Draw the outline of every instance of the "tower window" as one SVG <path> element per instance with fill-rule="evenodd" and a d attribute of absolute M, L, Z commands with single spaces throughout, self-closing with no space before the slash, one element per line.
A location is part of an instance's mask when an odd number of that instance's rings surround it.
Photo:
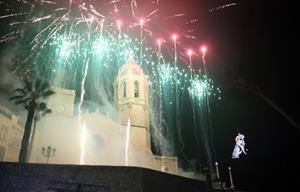
<path fill-rule="evenodd" d="M 123 90 L 123 97 L 126 97 L 126 82 L 123 82 L 123 86 L 122 84 Z"/>
<path fill-rule="evenodd" d="M 134 83 L 134 97 L 139 97 L 139 83 L 140 82 L 136 81 Z"/>

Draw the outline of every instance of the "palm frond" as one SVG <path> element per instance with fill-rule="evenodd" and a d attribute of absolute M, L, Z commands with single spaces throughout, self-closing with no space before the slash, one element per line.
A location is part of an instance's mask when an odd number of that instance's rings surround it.
<path fill-rule="evenodd" d="M 37 111 L 45 111 L 47 108 L 47 104 L 43 102 L 42 102 L 38 104 L 36 110 Z"/>
<path fill-rule="evenodd" d="M 16 95 L 17 96 L 13 96 L 9 98 L 10 101 L 15 100 L 21 100 L 25 97 L 24 96 L 20 96 Z"/>
<path fill-rule="evenodd" d="M 28 98 L 22 99 L 27 103 L 28 103 L 33 99 L 30 97 L 26 97 Z"/>
<path fill-rule="evenodd" d="M 23 100 L 19 100 L 15 101 L 15 104 L 18 105 L 22 104 L 26 104 L 27 103 Z"/>
<path fill-rule="evenodd" d="M 52 110 L 51 109 L 47 109 L 44 111 L 43 112 L 41 115 L 43 117 L 48 114 L 52 113 Z"/>
<path fill-rule="evenodd" d="M 51 89 L 46 91 L 42 94 L 42 96 L 41 97 L 46 99 L 50 96 L 56 93 Z"/>
<path fill-rule="evenodd" d="M 51 113 L 51 110 L 47 108 L 47 104 L 44 102 L 39 102 L 46 99 L 55 93 L 51 88 L 51 87 L 48 81 L 42 78 L 37 78 L 32 80 L 28 79 L 24 79 L 24 86 L 25 87 L 14 90 L 14 94 L 13 96 L 9 98 L 9 100 L 13 100 L 17 106 L 18 105 L 22 104 L 24 105 L 26 110 L 29 110 L 29 103 L 33 101 L 35 106 L 34 106 L 37 113 L 39 112 L 44 114 Z"/>
<path fill-rule="evenodd" d="M 14 90 L 12 94 L 16 94 L 21 93 L 22 95 L 26 95 L 26 91 L 24 89 L 18 88 Z"/>
<path fill-rule="evenodd" d="M 32 99 L 30 98 L 27 98 L 23 99 L 19 99 L 15 101 L 16 106 L 17 105 L 21 104 L 28 105 L 29 103 Z"/>

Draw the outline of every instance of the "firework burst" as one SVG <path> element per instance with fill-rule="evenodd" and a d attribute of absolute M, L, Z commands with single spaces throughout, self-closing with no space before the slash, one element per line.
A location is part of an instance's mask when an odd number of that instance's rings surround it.
<path fill-rule="evenodd" d="M 128 61 L 129 55 L 133 55 L 148 76 L 150 88 L 151 120 L 153 134 L 158 142 L 158 153 L 165 155 L 180 155 L 185 157 L 185 141 L 182 135 L 184 131 L 181 114 L 187 100 L 191 100 L 196 141 L 200 144 L 201 139 L 199 133 L 211 129 L 210 114 L 210 102 L 214 102 L 215 98 L 219 96 L 219 90 L 213 86 L 212 80 L 208 78 L 207 72 L 202 73 L 193 69 L 190 56 L 190 63 L 185 63 L 183 51 L 178 35 L 171 36 L 173 47 L 163 46 L 167 41 L 162 39 L 158 40 L 158 47 L 149 42 L 152 38 L 154 32 L 149 28 L 151 22 L 158 11 L 156 7 L 143 18 L 138 18 L 139 6 L 137 0 L 125 1 L 119 0 L 100 2 L 89 0 L 69 0 L 64 1 L 56 0 L 41 1 L 11 0 L 3 3 L 2 10 L 4 14 L 0 16 L 0 21 L 8 27 L 0 38 L 0 43 L 13 45 L 18 48 L 16 62 L 9 66 L 12 72 L 22 77 L 34 75 L 47 77 L 54 85 L 71 89 L 75 89 L 80 98 L 78 98 L 79 106 L 78 110 L 80 115 L 82 103 L 86 100 L 98 102 L 100 106 L 106 103 L 114 104 L 113 89 L 113 82 L 119 68 Z M 177 14 L 166 18 L 170 19 L 184 16 L 186 14 Z M 121 12 L 125 15 L 127 21 L 121 20 Z M 157 7 L 160 1 L 151 1 Z M 182 36 L 195 39 L 191 34 Z M 207 151 L 211 151 L 212 146 L 206 146 Z M 198 22 L 194 18 L 189 23 Z M 166 139 L 169 144 L 160 142 Z M 171 51 L 173 54 L 163 54 Z M 209 145 L 207 140 L 204 145 Z"/>

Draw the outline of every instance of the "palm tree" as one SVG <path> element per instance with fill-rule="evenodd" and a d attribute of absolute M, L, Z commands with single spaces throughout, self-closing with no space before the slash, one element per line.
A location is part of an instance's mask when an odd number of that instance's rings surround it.
<path fill-rule="evenodd" d="M 32 151 L 33 144 L 35 136 L 37 123 L 40 119 L 46 115 L 51 113 L 53 111 L 50 109 L 48 109 L 46 105 L 43 105 L 46 103 L 40 103 L 38 107 L 36 109 L 33 121 L 33 128 L 29 143 L 28 151 L 27 160 L 28 161 L 31 155 Z"/>
<path fill-rule="evenodd" d="M 15 101 L 16 106 L 17 105 L 23 105 L 28 112 L 27 116 L 26 125 L 25 123 L 24 133 L 21 144 L 21 148 L 19 156 L 19 163 L 25 163 L 27 159 L 28 151 L 29 140 L 31 132 L 32 124 L 33 120 L 35 116 L 36 112 L 43 111 L 43 110 L 47 111 L 47 105 L 45 102 L 45 100 L 55 93 L 51 88 L 49 82 L 43 79 L 39 78 L 35 79 L 34 79 L 29 82 L 28 80 L 24 80 L 24 87 L 22 88 L 15 89 L 13 93 L 13 96 L 8 99 L 11 100 Z"/>

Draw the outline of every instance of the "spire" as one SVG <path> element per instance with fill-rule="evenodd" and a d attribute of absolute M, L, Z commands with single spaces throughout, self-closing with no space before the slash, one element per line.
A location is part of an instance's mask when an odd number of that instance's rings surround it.
<path fill-rule="evenodd" d="M 133 64 L 137 65 L 136 60 L 135 60 L 133 55 L 132 54 L 131 52 L 128 59 L 128 64 Z"/>
<path fill-rule="evenodd" d="M 134 54 L 129 54 L 128 59 L 126 63 L 127 64 L 122 65 L 119 70 L 119 76 L 132 76 L 130 75 L 137 76 L 141 76 L 139 77 L 145 76 L 143 71 L 141 67 L 137 63 L 133 55 Z"/>

